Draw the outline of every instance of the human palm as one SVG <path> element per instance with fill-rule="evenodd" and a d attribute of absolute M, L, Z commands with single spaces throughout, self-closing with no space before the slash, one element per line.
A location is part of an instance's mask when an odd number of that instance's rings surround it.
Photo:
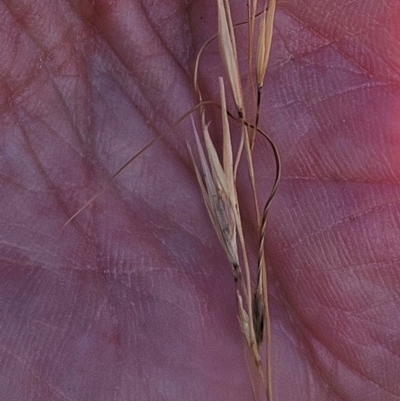
<path fill-rule="evenodd" d="M 194 62 L 200 46 L 217 31 L 215 1 L 24 1 L 2 1 L 1 59 L 1 271 L 0 311 L 1 399 L 13 401 L 66 400 L 251 400 L 251 390 L 236 313 L 233 278 L 205 210 L 185 143 L 193 141 L 192 126 L 185 120 L 107 184 L 113 173 L 152 139 L 165 133 L 197 102 L 192 82 Z M 263 95 L 260 124 L 276 141 L 282 157 L 283 177 L 270 214 L 266 244 L 269 272 L 273 350 L 272 363 L 275 400 L 395 400 L 400 399 L 398 350 L 399 332 L 399 211 L 397 131 L 399 55 L 396 25 L 400 7 L 397 2 L 296 0 L 278 2 L 273 47 Z M 201 60 L 201 81 L 204 97 L 216 98 L 215 78 L 221 71 L 215 42 Z M 256 141 L 256 171 L 274 174 L 266 145 Z M 63 225 L 84 203 L 104 188 L 108 189 L 68 224 Z M 231 2 L 235 21 L 247 18 L 241 1 Z M 244 29 L 236 35 L 242 49 L 246 46 Z"/>

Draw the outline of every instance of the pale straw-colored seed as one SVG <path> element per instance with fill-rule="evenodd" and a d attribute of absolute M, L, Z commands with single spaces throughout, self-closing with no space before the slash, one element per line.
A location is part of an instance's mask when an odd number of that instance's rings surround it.
<path fill-rule="evenodd" d="M 242 297 L 238 291 L 237 290 L 236 298 L 237 296 L 238 308 L 238 318 L 241 330 L 246 340 L 247 346 L 251 347 L 252 338 L 251 331 L 251 327 L 249 315 L 247 313 L 243 305 L 243 301 Z"/>
<path fill-rule="evenodd" d="M 257 52 L 256 65 L 256 70 L 257 84 L 259 89 L 261 89 L 263 85 L 264 81 L 269 58 L 272 39 L 273 31 L 273 24 L 276 6 L 276 0 L 269 0 L 268 9 L 265 9 L 261 18 L 259 35 L 258 40 Z"/>
<path fill-rule="evenodd" d="M 234 173 L 234 164 L 232 151 L 232 147 L 229 124 L 224 83 L 223 78 L 219 77 L 220 94 L 221 102 L 222 131 L 223 133 L 223 167 L 227 178 L 228 192 L 230 196 L 232 202 L 236 202 L 236 193 Z M 237 205 L 238 204 L 234 203 L 235 210 L 237 209 Z"/>
<path fill-rule="evenodd" d="M 247 344 L 252 353 L 254 360 L 258 366 L 261 362 L 260 355 L 258 349 L 258 345 L 256 341 L 254 329 L 249 316 L 244 307 L 243 302 L 242 296 L 240 294 L 238 290 L 236 294 L 238 309 L 238 317 L 239 323 L 242 333 L 245 338 Z"/>
<path fill-rule="evenodd" d="M 229 2 L 226 0 L 218 0 L 218 34 L 221 57 L 230 83 L 239 117 L 243 117 L 243 101 L 241 83 L 238 64 L 238 60 L 235 37 L 233 24 L 231 18 Z"/>

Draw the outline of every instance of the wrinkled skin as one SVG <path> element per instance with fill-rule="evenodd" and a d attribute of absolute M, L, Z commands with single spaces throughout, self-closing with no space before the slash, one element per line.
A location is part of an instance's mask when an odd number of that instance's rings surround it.
<path fill-rule="evenodd" d="M 9 401 L 252 400 L 251 391 L 236 314 L 233 282 L 228 264 L 207 217 L 185 144 L 194 142 L 190 123 L 186 121 L 123 171 L 99 198 L 63 229 L 64 223 L 92 196 L 103 189 L 111 175 L 147 142 L 165 131 L 197 101 L 192 86 L 193 66 L 198 49 L 216 30 L 215 2 L 174 0 L 7 0 L 0 4 L 1 153 L 0 254 L 0 399 Z M 397 1 L 292 0 L 278 3 L 274 42 L 263 100 L 261 124 L 275 139 L 282 155 L 284 177 L 271 212 L 267 235 L 273 343 L 273 372 L 275 401 L 399 400 L 400 257 L 399 244 L 399 96 L 400 48 L 397 28 L 400 6 Z M 216 43 L 210 46 L 201 63 L 204 97 L 216 98 L 215 78 L 220 72 Z M 265 177 L 273 176 L 271 155 L 263 141 L 256 142 L 256 170 Z M 235 1 L 233 14 L 235 21 L 245 20 L 243 2 Z M 239 47 L 245 48 L 244 28 L 238 28 Z M 246 198 L 246 186 L 241 187 L 241 197 Z"/>

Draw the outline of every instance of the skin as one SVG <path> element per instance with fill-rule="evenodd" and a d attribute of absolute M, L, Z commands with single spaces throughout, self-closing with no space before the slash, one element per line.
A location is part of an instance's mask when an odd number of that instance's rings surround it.
<path fill-rule="evenodd" d="M 205 210 L 185 143 L 194 143 L 190 121 L 185 121 L 122 172 L 106 192 L 63 229 L 65 222 L 92 196 L 102 190 L 113 173 L 154 137 L 165 133 L 178 118 L 197 103 L 191 83 L 195 58 L 200 46 L 216 32 L 215 1 L 92 1 L 8 0 L 0 3 L 1 154 L 0 219 L 0 398 L 8 401 L 252 400 L 242 338 L 238 327 L 232 275 Z M 400 8 L 397 0 L 371 1 L 292 0 L 278 3 L 273 47 L 263 95 L 260 124 L 275 139 L 282 156 L 283 178 L 269 218 L 267 240 L 273 345 L 273 374 L 275 401 L 290 400 L 307 401 L 400 400 L 399 370 L 400 285 L 398 233 L 399 221 L 399 84 L 400 61 L 398 24 Z M 218 99 L 215 80 L 221 70 L 215 42 L 202 58 L 200 80 L 205 98 Z M 262 140 L 256 141 L 255 162 L 260 191 L 266 195 L 274 173 L 270 151 Z M 232 2 L 234 21 L 244 21 L 247 12 L 239 1 Z M 218 112 L 209 110 L 212 132 L 218 141 Z M 250 204 L 242 206 L 248 232 L 252 232 Z M 238 48 L 246 49 L 245 28 L 237 29 Z M 239 191 L 244 200 L 248 189 L 240 178 Z"/>

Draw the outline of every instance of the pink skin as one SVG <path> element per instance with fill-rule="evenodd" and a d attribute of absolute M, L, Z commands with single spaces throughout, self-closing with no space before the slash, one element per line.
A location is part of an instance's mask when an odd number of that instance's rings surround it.
<path fill-rule="evenodd" d="M 9 401 L 252 400 L 236 314 L 233 279 L 202 202 L 185 145 L 194 139 L 188 120 L 132 164 L 109 186 L 108 191 L 63 229 L 68 218 L 105 185 L 111 174 L 152 138 L 163 133 L 196 102 L 191 80 L 196 52 L 216 30 L 215 1 L 139 0 L 6 0 L 0 4 L 1 150 L 0 256 L 0 399 Z M 400 396 L 399 373 L 400 290 L 399 249 L 399 110 L 398 79 L 400 68 L 398 24 L 400 7 L 397 0 L 370 1 L 291 0 L 279 2 L 271 63 L 264 91 L 261 124 L 277 141 L 283 160 L 283 179 L 270 216 L 267 241 L 270 278 L 275 401 L 398 400 Z M 205 97 L 216 98 L 215 77 L 221 72 L 214 42 L 203 59 L 201 80 Z M 257 142 L 256 163 L 261 189 L 268 190 L 261 178 L 273 175 L 270 152 L 262 141 Z M 242 0 L 233 4 L 235 22 L 246 18 Z M 237 33 L 240 49 L 246 46 L 243 27 Z"/>

